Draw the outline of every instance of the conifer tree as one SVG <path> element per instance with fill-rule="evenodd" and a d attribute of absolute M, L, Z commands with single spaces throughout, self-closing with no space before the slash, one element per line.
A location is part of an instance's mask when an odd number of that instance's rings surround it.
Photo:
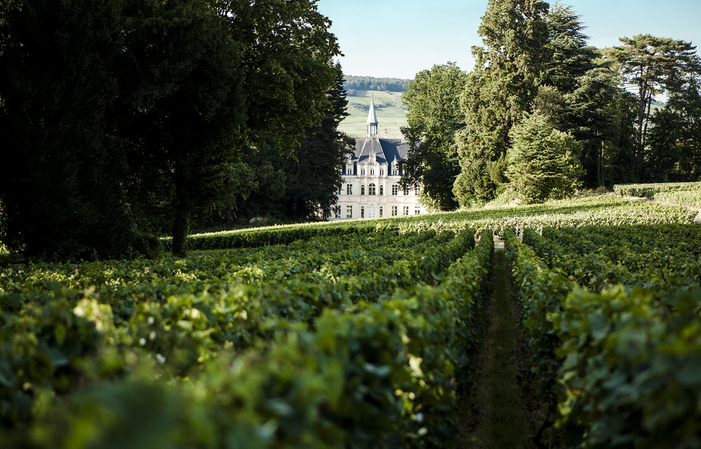
<path fill-rule="evenodd" d="M 551 122 L 544 116 L 536 112 L 512 129 L 510 133 L 513 140 L 513 145 L 507 153 L 507 165 L 506 174 L 511 181 L 512 188 L 528 202 L 540 202 L 549 199 L 558 199 L 571 195 L 581 184 L 580 178 L 582 174 L 581 164 L 579 160 L 579 154 L 581 147 L 572 136 L 555 129 Z"/>
<path fill-rule="evenodd" d="M 465 117 L 466 129 L 459 136 L 459 153 L 462 170 L 455 183 L 454 194 L 461 205 L 477 204 L 494 199 L 497 186 L 503 181 L 504 157 L 511 144 L 509 132 L 523 117 L 537 94 L 547 56 L 548 29 L 545 19 L 549 7 L 546 2 L 539 0 L 490 0 L 478 31 L 485 46 L 472 48 L 477 63 L 474 70 L 468 77 L 461 102 Z"/>

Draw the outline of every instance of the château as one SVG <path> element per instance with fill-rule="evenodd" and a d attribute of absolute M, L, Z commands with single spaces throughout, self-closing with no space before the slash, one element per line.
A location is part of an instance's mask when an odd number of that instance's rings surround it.
<path fill-rule="evenodd" d="M 419 203 L 419 192 L 412 189 L 403 189 L 399 184 L 402 173 L 400 162 L 406 159 L 411 146 L 403 139 L 386 139 L 378 137 L 378 122 L 372 98 L 368 115 L 366 137 L 357 139 L 354 153 L 347 155 L 342 174 L 343 183 L 338 194 L 338 201 L 333 219 L 357 219 L 404 215 L 418 215 L 426 212 L 425 207 Z"/>

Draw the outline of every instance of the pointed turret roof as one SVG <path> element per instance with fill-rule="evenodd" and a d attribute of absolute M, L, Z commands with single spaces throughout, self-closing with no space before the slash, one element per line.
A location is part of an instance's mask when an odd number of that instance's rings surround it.
<path fill-rule="evenodd" d="M 378 123 L 375 111 L 374 104 L 374 98 L 375 97 L 371 98 L 371 102 L 367 121 L 366 123 L 369 124 L 373 124 L 377 125 Z"/>

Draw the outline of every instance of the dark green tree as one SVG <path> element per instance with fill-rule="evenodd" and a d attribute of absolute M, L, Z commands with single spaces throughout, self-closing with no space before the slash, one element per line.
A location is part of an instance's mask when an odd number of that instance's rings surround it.
<path fill-rule="evenodd" d="M 656 111 L 651 120 L 651 125 L 646 153 L 646 165 L 655 169 L 648 169 L 648 179 L 654 182 L 676 182 L 701 180 L 701 87 L 696 77 L 691 77 L 686 85 L 678 92 L 671 95 L 663 108 Z"/>
<path fill-rule="evenodd" d="M 407 108 L 407 127 L 401 129 L 412 149 L 403 164 L 403 185 L 412 188 L 422 187 L 421 194 L 423 202 L 432 209 L 443 210 L 451 210 L 459 206 L 453 195 L 453 185 L 460 171 L 455 133 L 465 127 L 464 115 L 460 107 L 458 93 L 464 89 L 467 75 L 453 63 L 442 65 L 434 65 L 432 69 L 419 72 L 407 86 L 407 91 L 402 96 L 403 103 Z"/>
<path fill-rule="evenodd" d="M 0 113 L 2 160 L 0 167 L 0 195 L 4 216 L 2 240 L 11 250 L 23 252 L 26 258 L 122 257 L 130 253 L 137 244 L 119 180 L 125 171 L 125 159 L 121 141 L 116 136 L 116 124 L 110 112 L 116 103 L 119 93 L 114 61 L 123 48 L 121 0 L 60 2 L 20 0 L 0 6 L 0 97 L 4 105 Z"/>
<path fill-rule="evenodd" d="M 167 204 L 172 223 L 173 253 L 184 255 L 191 214 L 195 209 L 209 206 L 217 197 L 215 181 L 237 156 L 235 148 L 245 116 L 242 88 L 243 77 L 239 65 L 237 45 L 232 40 L 224 23 L 204 0 L 145 1 L 131 1 L 126 11 L 125 51 L 120 57 L 120 72 L 122 83 L 121 130 L 129 144 L 129 161 L 132 177 L 129 187 L 132 201 L 138 203 L 151 199 Z"/>
<path fill-rule="evenodd" d="M 572 135 L 557 130 L 545 116 L 535 113 L 510 130 L 513 143 L 507 154 L 507 165 L 506 174 L 510 180 L 513 189 L 528 202 L 540 202 L 550 199 L 559 199 L 573 194 L 581 184 L 580 178 L 583 172 L 579 159 L 581 147 Z"/>
<path fill-rule="evenodd" d="M 541 84 L 555 87 L 561 94 L 565 95 L 572 92 L 578 88 L 578 79 L 596 67 L 595 59 L 599 56 L 595 48 L 587 44 L 588 37 L 584 33 L 585 27 L 581 21 L 581 17 L 574 12 L 572 7 L 556 3 L 549 10 L 545 18 L 549 36 L 546 50 L 549 56 L 546 61 Z"/>
<path fill-rule="evenodd" d="M 264 136 L 274 135 L 283 154 L 292 155 L 309 127 L 318 125 L 329 107 L 328 90 L 335 84 L 336 72 L 328 62 L 341 53 L 336 38 L 329 30 L 331 21 L 317 11 L 316 0 L 258 0 L 254 2 L 246 2 L 235 0 L 216 0 L 216 6 L 221 17 L 228 21 L 230 35 L 238 45 L 246 99 L 246 121 L 243 129 L 246 139 L 252 144 Z"/>
<path fill-rule="evenodd" d="M 668 38 L 660 38 L 646 34 L 633 36 L 633 38 L 619 38 L 623 46 L 606 49 L 606 56 L 618 64 L 618 69 L 625 82 L 636 88 L 637 108 L 635 150 L 635 174 L 638 182 L 645 181 L 644 158 L 644 149 L 646 145 L 647 132 L 651 114 L 651 105 L 655 96 L 666 92 L 672 94 L 680 91 L 684 84 L 685 78 L 690 74 L 697 74 L 701 72 L 701 63 L 693 45 L 685 41 Z"/>
<path fill-rule="evenodd" d="M 537 94 L 548 55 L 546 46 L 550 32 L 544 19 L 550 5 L 540 0 L 490 0 L 478 32 L 483 39 L 484 47 L 473 47 L 476 64 L 474 71 L 468 76 L 461 103 L 465 116 L 466 127 L 464 132 L 460 133 L 458 149 L 462 171 L 456 180 L 454 194 L 461 205 L 484 203 L 494 198 L 498 185 L 503 182 L 504 157 L 511 144 L 509 132 L 524 116 Z"/>
<path fill-rule="evenodd" d="M 337 130 L 340 122 L 348 115 L 346 93 L 341 65 L 337 63 L 332 65 L 336 72 L 335 84 L 327 92 L 331 107 L 326 111 L 320 125 L 308 128 L 299 148 L 295 152 L 295 158 L 286 160 L 285 167 L 287 181 L 286 186 L 285 212 L 288 217 L 308 219 L 325 219 L 331 215 L 331 210 L 337 201 L 337 192 L 342 183 L 341 170 L 345 159 L 345 155 L 353 151 L 355 141 Z"/>

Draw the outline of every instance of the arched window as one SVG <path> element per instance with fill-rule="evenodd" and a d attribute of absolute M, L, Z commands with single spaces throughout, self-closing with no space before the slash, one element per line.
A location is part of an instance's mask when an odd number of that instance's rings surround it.
<path fill-rule="evenodd" d="M 382 167 L 380 170 L 380 176 L 384 176 L 385 172 L 384 174 L 384 170 Z"/>
<path fill-rule="evenodd" d="M 361 169 L 361 176 L 364 176 L 365 174 L 365 169 L 363 169 L 365 168 Z"/>
<path fill-rule="evenodd" d="M 376 187 L 374 183 L 370 183 L 368 187 L 368 194 L 371 195 L 375 195 L 376 193 Z"/>
<path fill-rule="evenodd" d="M 370 170 L 370 176 L 374 176 L 374 170 L 372 167 Z"/>
<path fill-rule="evenodd" d="M 385 186 L 381 185 L 379 187 L 379 195 L 383 195 L 384 193 L 384 187 Z"/>
<path fill-rule="evenodd" d="M 360 195 L 365 195 L 365 186 L 363 185 L 361 185 L 361 188 Z"/>
<path fill-rule="evenodd" d="M 364 206 L 361 206 L 361 218 L 364 218 L 365 216 L 365 211 Z"/>

